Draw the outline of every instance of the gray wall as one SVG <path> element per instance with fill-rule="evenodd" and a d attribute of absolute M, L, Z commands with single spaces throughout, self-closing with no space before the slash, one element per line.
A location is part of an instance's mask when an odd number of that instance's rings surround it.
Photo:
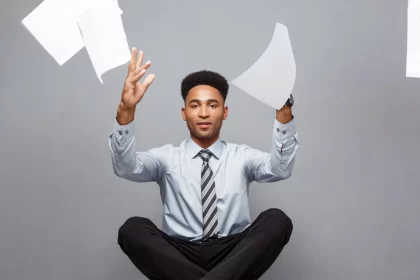
<path fill-rule="evenodd" d="M 231 80 L 248 68 L 268 46 L 276 21 L 288 26 L 297 65 L 297 78 L 294 90 L 296 105 L 294 111 L 301 142 L 293 176 L 286 181 L 270 184 L 253 184 L 250 199 L 253 218 L 269 207 L 280 207 L 293 219 L 295 227 L 291 240 L 279 258 L 262 279 L 318 280 L 325 279 L 418 279 L 420 268 L 419 180 L 420 134 L 417 127 L 420 80 L 405 78 L 407 0 L 302 1 L 146 1 L 120 0 L 129 45 L 145 50 L 146 59 L 152 60 L 151 71 L 156 74 L 156 79 L 136 112 L 137 148 L 143 150 L 168 143 L 179 144 L 189 133 L 181 117 L 180 80 L 189 72 L 204 68 L 219 71 Z M 104 75 L 104 86 L 97 79 L 85 49 L 60 68 L 19 22 L 42 0 L 2 1 L 0 11 L 1 52 L 0 121 L 0 280 L 145 279 L 117 246 L 117 228 L 131 215 L 147 216 L 160 226 L 162 211 L 157 184 L 138 184 L 122 180 L 113 174 L 107 140 L 113 124 L 127 67 L 123 65 Z M 222 135 L 225 141 L 247 144 L 262 150 L 270 149 L 273 110 L 231 86 L 228 102 L 230 114 L 223 127 Z"/>

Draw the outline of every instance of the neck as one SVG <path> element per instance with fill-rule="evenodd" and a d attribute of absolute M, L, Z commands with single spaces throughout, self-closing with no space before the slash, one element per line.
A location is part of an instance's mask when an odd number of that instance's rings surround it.
<path fill-rule="evenodd" d="M 202 139 L 198 138 L 191 134 L 191 137 L 194 142 L 202 148 L 205 149 L 209 147 L 215 142 L 216 142 L 219 137 L 219 135 L 216 136 L 211 138 L 206 138 Z"/>

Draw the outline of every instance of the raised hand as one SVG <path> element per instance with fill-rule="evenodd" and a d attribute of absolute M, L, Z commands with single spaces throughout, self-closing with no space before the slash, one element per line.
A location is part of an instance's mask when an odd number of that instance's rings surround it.
<path fill-rule="evenodd" d="M 121 100 L 120 106 L 125 110 L 133 110 L 143 97 L 151 83 L 154 81 L 155 75 L 150 73 L 146 78 L 143 83 L 140 83 L 140 79 L 144 76 L 146 71 L 150 66 L 152 62 L 148 61 L 142 65 L 142 63 L 144 56 L 144 52 L 142 51 L 139 52 L 139 56 L 137 58 L 137 49 L 134 47 L 132 50 L 132 54 L 130 63 L 128 69 L 128 73 L 124 85 Z"/>

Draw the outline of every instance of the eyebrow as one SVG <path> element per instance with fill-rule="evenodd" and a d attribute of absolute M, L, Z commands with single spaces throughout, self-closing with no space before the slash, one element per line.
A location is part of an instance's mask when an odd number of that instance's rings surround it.
<path fill-rule="evenodd" d="M 219 101 L 215 99 L 208 99 L 207 102 L 208 103 L 214 102 L 219 103 Z M 192 99 L 189 103 L 189 104 L 195 102 L 200 103 L 200 100 L 198 99 Z"/>

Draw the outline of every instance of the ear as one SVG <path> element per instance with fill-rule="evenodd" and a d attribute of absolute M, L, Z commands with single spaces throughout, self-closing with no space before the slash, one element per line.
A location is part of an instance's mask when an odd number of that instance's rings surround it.
<path fill-rule="evenodd" d="M 225 106 L 224 109 L 224 115 L 223 120 L 227 120 L 226 119 L 228 116 L 228 106 Z"/>
<path fill-rule="evenodd" d="M 182 107 L 181 112 L 183 120 L 186 121 L 186 118 L 185 107 Z"/>

